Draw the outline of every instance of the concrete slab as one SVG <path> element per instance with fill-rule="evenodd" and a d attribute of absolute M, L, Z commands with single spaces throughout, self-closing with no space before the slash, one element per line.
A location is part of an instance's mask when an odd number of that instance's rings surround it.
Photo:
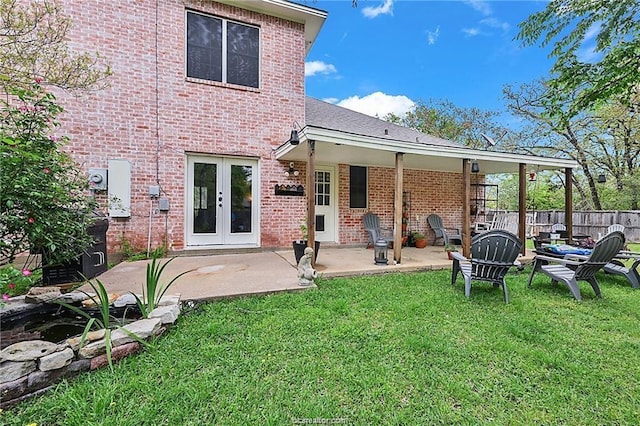
<path fill-rule="evenodd" d="M 264 251 L 237 254 L 183 255 L 174 258 L 164 270 L 161 280 L 164 284 L 183 271 L 190 271 L 175 282 L 166 294 L 180 294 L 182 300 L 209 300 L 219 298 L 272 293 L 280 291 L 292 291 L 305 290 L 316 286 L 306 287 L 298 285 L 297 272 L 293 250 Z M 335 246 L 320 246 L 316 268 L 321 277 L 331 277 L 419 271 L 451 268 L 451 262 L 441 246 L 429 246 L 423 249 L 403 248 L 402 252 L 401 263 L 393 264 L 393 260 L 386 266 L 375 266 L 373 250 L 362 247 L 347 248 Z M 108 292 L 123 294 L 130 292 L 140 294 L 146 279 L 146 266 L 151 261 L 144 260 L 132 262 L 123 262 L 97 277 L 105 286 Z M 530 262 L 533 254 L 519 258 L 522 263 Z M 86 286 L 82 290 L 89 291 L 90 287 Z M 393 256 L 390 249 L 389 256 Z"/>
<path fill-rule="evenodd" d="M 180 294 L 182 300 L 203 300 L 242 295 L 262 294 L 277 291 L 290 291 L 310 288 L 298 286 L 297 269 L 275 252 L 261 252 L 257 253 L 201 256 L 179 256 L 170 261 L 161 275 L 161 283 L 167 283 L 177 275 L 185 271 L 190 271 L 181 277 L 171 287 L 166 294 Z M 97 277 L 105 286 L 108 292 L 123 294 L 129 292 L 141 294 L 146 278 L 146 268 L 150 261 L 143 260 L 132 262 L 123 262 Z M 84 286 L 82 290 L 89 291 L 91 288 Z M 162 264 L 169 259 L 162 259 Z"/>

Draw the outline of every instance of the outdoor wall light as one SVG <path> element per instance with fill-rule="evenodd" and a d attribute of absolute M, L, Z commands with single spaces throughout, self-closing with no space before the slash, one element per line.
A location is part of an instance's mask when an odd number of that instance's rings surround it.
<path fill-rule="evenodd" d="M 289 177 L 291 176 L 295 176 L 295 177 L 299 176 L 299 171 L 294 169 L 294 162 L 290 162 L 289 164 L 289 168 L 286 172 L 285 170 L 285 176 Z"/>
<path fill-rule="evenodd" d="M 602 174 L 601 173 L 598 177 L 597 182 L 600 183 L 606 183 L 606 175 Z"/>
<path fill-rule="evenodd" d="M 476 173 L 478 173 L 480 171 L 479 164 L 478 162 L 474 161 L 471 165 L 471 172 Z"/>
<path fill-rule="evenodd" d="M 297 131 L 295 127 L 297 124 L 297 126 L 301 131 L 302 129 L 298 122 L 294 121 L 293 125 L 293 129 L 291 131 L 289 140 L 287 142 L 291 144 L 292 145 L 299 145 L 300 141 L 299 138 L 298 129 Z"/>

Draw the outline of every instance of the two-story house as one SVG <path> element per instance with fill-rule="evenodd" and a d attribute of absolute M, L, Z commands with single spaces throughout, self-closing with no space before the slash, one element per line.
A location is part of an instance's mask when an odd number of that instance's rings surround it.
<path fill-rule="evenodd" d="M 573 168 L 574 162 L 474 150 L 304 96 L 304 62 L 328 14 L 309 5 L 280 0 L 229 0 L 207 1 L 181 0 L 87 2 L 63 0 L 63 9 L 73 20 L 69 46 L 80 51 L 97 51 L 109 61 L 113 72 L 106 89 L 81 97 L 58 93 L 65 110 L 61 131 L 71 137 L 70 152 L 93 178 L 96 197 L 109 206 L 110 226 L 108 233 L 109 251 L 118 251 L 124 241 L 138 248 L 166 245 L 172 251 L 207 248 L 288 247 L 300 234 L 300 225 L 307 215 L 307 203 L 315 203 L 315 239 L 342 245 L 365 244 L 368 236 L 362 225 L 362 215 L 371 209 L 390 225 L 398 220 L 398 190 L 411 199 L 411 222 L 414 230 L 429 231 L 425 218 L 429 213 L 438 212 L 452 225 L 463 223 L 466 175 L 463 165 L 472 160 L 479 163 L 483 173 L 520 171 L 520 164 L 534 164 L 539 168 Z M 312 187 L 305 180 L 311 145 L 314 150 Z M 289 140 L 292 129 L 298 134 L 300 142 Z M 399 171 L 398 152 L 403 155 Z"/>

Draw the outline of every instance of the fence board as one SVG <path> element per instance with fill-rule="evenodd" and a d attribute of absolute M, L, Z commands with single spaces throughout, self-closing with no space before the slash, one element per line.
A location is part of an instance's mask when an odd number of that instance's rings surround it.
<path fill-rule="evenodd" d="M 590 235 L 595 238 L 606 233 L 607 227 L 613 224 L 620 224 L 625 226 L 625 236 L 628 242 L 640 242 L 640 211 L 573 211 L 573 233 Z M 565 216 L 564 211 L 552 210 L 546 210 L 542 211 L 537 211 L 536 222 L 536 232 L 543 231 L 550 231 L 551 224 L 560 223 L 565 223 Z"/>

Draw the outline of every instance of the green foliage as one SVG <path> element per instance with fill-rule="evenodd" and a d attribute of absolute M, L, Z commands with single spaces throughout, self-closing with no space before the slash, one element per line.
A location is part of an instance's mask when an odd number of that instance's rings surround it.
<path fill-rule="evenodd" d="M 426 238 L 424 234 L 416 231 L 411 232 L 411 234 L 413 241 L 419 240 L 422 240 Z"/>
<path fill-rule="evenodd" d="M 181 277 L 191 271 L 186 271 L 179 274 L 167 283 L 161 284 L 160 279 L 165 268 L 174 258 L 169 259 L 165 263 L 161 264 L 158 262 L 158 258 L 154 255 L 151 263 L 146 266 L 146 278 L 145 287 L 143 287 L 143 298 L 141 299 L 136 295 L 134 295 L 138 307 L 142 313 L 143 317 L 147 318 L 149 314 L 157 307 L 161 299 L 169 288 Z"/>
<path fill-rule="evenodd" d="M 510 111 L 524 120 L 522 128 L 509 140 L 514 143 L 507 147 L 512 150 L 520 150 L 530 154 L 573 159 L 581 166 L 573 171 L 576 208 L 593 209 L 613 208 L 620 209 L 638 209 L 638 188 L 635 183 L 640 167 L 640 146 L 637 142 L 640 135 L 640 122 L 636 111 L 616 101 L 592 111 L 586 111 L 572 118 L 568 112 L 570 107 L 568 101 L 562 105 L 563 115 L 548 114 L 548 98 L 546 82 L 540 81 L 516 87 L 505 86 L 503 90 Z M 549 184 L 558 189 L 565 177 L 552 172 Z M 531 201 L 544 207 L 546 194 L 538 194 Z M 607 186 L 597 182 L 598 174 L 605 174 L 609 176 Z M 551 205 L 558 197 L 554 197 L 548 200 Z M 538 190 L 543 188 L 538 181 Z"/>
<path fill-rule="evenodd" d="M 70 52 L 67 43 L 72 23 L 70 19 L 64 15 L 61 7 L 57 2 L 50 0 L 36 1 L 0 0 L 0 32 L 2 39 L 0 46 L 0 86 L 6 94 L 17 88 L 28 88 L 35 77 L 47 84 L 70 90 L 89 90 L 103 87 L 111 73 L 109 66 L 98 54 Z"/>
<path fill-rule="evenodd" d="M 111 353 L 112 348 L 111 343 L 111 330 L 112 326 L 110 310 L 110 302 L 108 293 L 102 282 L 96 279 L 96 283 L 89 281 L 89 284 L 94 292 L 95 296 L 84 292 L 83 293 L 88 296 L 99 309 L 100 317 L 94 318 L 83 310 L 75 306 L 62 301 L 56 300 L 57 303 L 72 311 L 88 320 L 81 337 L 80 346 L 81 348 L 84 344 L 88 333 L 94 325 L 96 329 L 105 329 L 105 335 L 104 337 L 105 341 L 106 354 L 110 368 L 113 369 Z"/>
<path fill-rule="evenodd" d="M 574 116 L 583 111 L 608 102 L 615 98 L 621 99 L 624 103 L 628 103 L 637 91 L 640 77 L 640 12 L 637 0 L 551 0 L 545 9 L 532 15 L 520 25 L 520 32 L 517 37 L 526 45 L 532 45 L 540 42 L 541 46 L 553 45 L 551 55 L 556 61 L 552 68 L 553 78 L 549 81 L 548 102 L 551 116 L 558 112 L 558 106 L 570 99 L 572 104 L 568 110 L 570 116 Z M 580 49 L 591 49 L 600 56 L 586 60 L 580 57 Z"/>
<path fill-rule="evenodd" d="M 157 247 L 153 249 L 148 253 L 143 249 L 138 249 L 133 246 L 127 238 L 122 237 L 121 242 L 121 246 L 122 256 L 123 260 L 131 261 L 135 261 L 148 259 L 155 258 L 160 258 L 165 257 L 168 251 L 167 247 L 164 245 Z"/>
<path fill-rule="evenodd" d="M 415 107 L 401 118 L 392 114 L 385 118 L 389 121 L 418 130 L 427 134 L 462 144 L 469 147 L 476 148 L 484 147 L 486 143 L 482 136 L 482 133 L 494 136 L 505 135 L 505 129 L 496 122 L 498 113 L 493 111 L 484 111 L 477 108 L 467 108 L 459 107 L 447 100 L 429 100 L 427 101 L 418 101 Z"/>
<path fill-rule="evenodd" d="M 0 101 L 0 174 L 0 264 L 12 263 L 18 254 L 30 250 L 34 253 L 44 252 L 47 264 L 57 264 L 75 258 L 91 244 L 91 238 L 87 233 L 87 227 L 93 223 L 94 217 L 92 213 L 97 204 L 88 196 L 88 180 L 77 164 L 61 149 L 68 139 L 55 135 L 56 117 L 62 110 L 53 95 L 44 91 L 41 85 L 35 81 L 28 89 L 14 90 L 12 99 Z"/>
<path fill-rule="evenodd" d="M 30 288 L 37 284 L 42 279 L 42 271 L 40 270 L 33 272 L 27 269 L 20 270 L 12 266 L 7 266 L 0 268 L 0 294 L 10 297 L 26 294 Z"/>

